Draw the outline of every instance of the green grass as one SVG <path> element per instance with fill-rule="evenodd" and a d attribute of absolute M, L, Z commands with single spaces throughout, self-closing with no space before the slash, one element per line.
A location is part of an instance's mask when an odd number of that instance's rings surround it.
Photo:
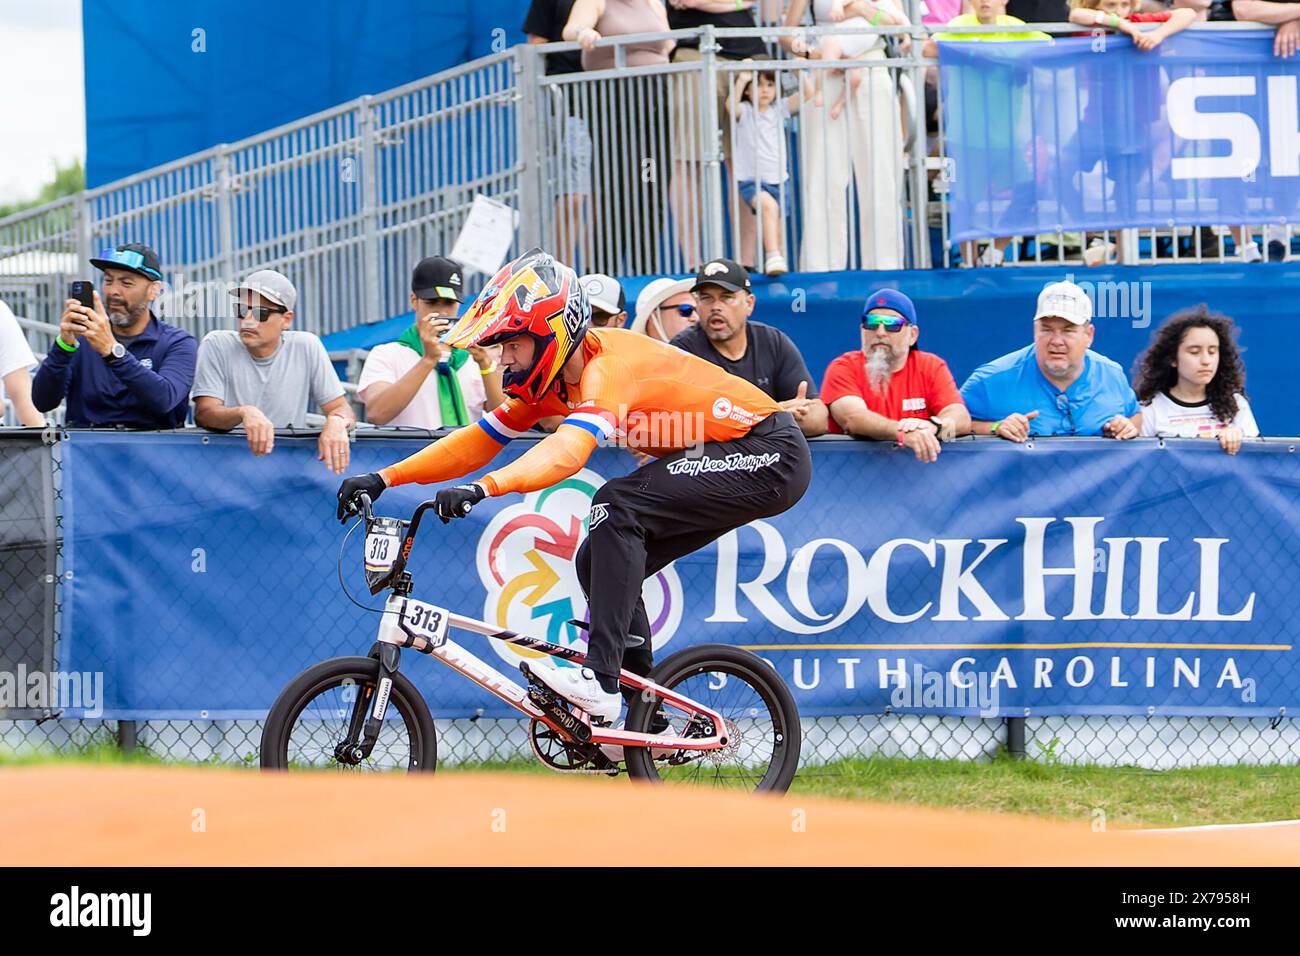
<path fill-rule="evenodd" d="M 1154 771 L 1131 767 L 1068 766 L 1002 757 L 986 762 L 893 758 L 851 760 L 801 770 L 792 788 L 792 793 L 1013 813 L 1022 813 L 1091 821 L 1102 811 L 1106 826 L 1131 825 L 1185 826 L 1215 823 L 1238 823 L 1297 818 L 1296 793 L 1300 788 L 1300 765 L 1209 767 Z"/>
<path fill-rule="evenodd" d="M 74 764 L 117 765 L 162 765 L 163 761 L 146 749 L 138 749 L 130 753 L 123 752 L 113 741 L 93 741 L 69 745 L 68 749 L 55 752 L 40 750 L 11 751 L 0 749 L 0 766 L 28 766 Z"/>
<path fill-rule="evenodd" d="M 1001 756 L 988 762 L 897 758 L 854 759 L 801 769 L 790 791 L 795 794 L 1039 815 L 1093 822 L 1103 812 L 1105 825 L 1182 826 L 1289 819 L 1299 816 L 1295 794 L 1300 791 L 1300 765 L 1214 767 L 1153 771 L 1130 767 L 1072 766 Z M 84 764 L 103 765 L 160 765 L 164 762 L 144 748 L 125 755 L 110 742 L 89 742 L 70 752 L 0 752 L 0 766 Z M 523 758 L 439 768 L 446 773 L 506 772 L 545 776 L 551 772 L 530 758 Z M 243 764 L 256 767 L 256 754 Z"/>

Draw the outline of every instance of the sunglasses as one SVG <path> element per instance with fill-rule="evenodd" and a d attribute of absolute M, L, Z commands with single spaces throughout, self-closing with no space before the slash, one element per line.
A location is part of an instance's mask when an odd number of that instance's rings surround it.
<path fill-rule="evenodd" d="M 695 305 L 687 303 L 673 306 L 666 306 L 662 305 L 658 307 L 658 311 L 675 311 L 683 318 L 689 318 L 693 316 L 697 310 Z"/>
<path fill-rule="evenodd" d="M 872 331 L 882 328 L 887 332 L 894 333 L 902 330 L 907 323 L 908 319 L 898 316 L 875 314 L 866 314 L 862 320 L 862 328 Z"/>
<path fill-rule="evenodd" d="M 142 253 L 132 250 L 104 250 L 98 258 L 138 271 L 155 280 L 162 280 L 162 275 L 156 270 L 144 265 L 145 260 Z"/>
<path fill-rule="evenodd" d="M 244 303 L 236 303 L 235 310 L 237 318 L 242 319 L 251 314 L 254 316 L 259 323 L 265 323 L 273 314 L 282 313 L 286 310 L 279 308 L 271 308 L 250 306 Z"/>
<path fill-rule="evenodd" d="M 616 314 L 609 313 L 597 310 L 593 310 L 591 320 L 591 325 L 597 327 L 606 327 L 613 323 L 617 317 Z"/>
<path fill-rule="evenodd" d="M 1056 397 L 1056 403 L 1058 410 L 1062 412 L 1065 416 L 1069 430 L 1069 434 L 1073 436 L 1077 434 L 1077 430 L 1073 416 L 1072 409 L 1068 397 L 1063 393 L 1059 393 Z"/>

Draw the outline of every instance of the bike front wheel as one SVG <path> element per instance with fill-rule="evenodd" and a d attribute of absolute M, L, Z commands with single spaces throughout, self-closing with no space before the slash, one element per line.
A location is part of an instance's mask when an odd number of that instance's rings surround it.
<path fill-rule="evenodd" d="M 379 661 L 371 658 L 345 657 L 324 661 L 304 671 L 283 690 L 273 705 L 264 725 L 261 743 L 261 768 L 266 769 L 309 769 L 351 772 L 434 772 L 437 760 L 436 731 L 426 702 L 406 676 L 399 672 L 395 675 L 381 729 L 369 754 L 362 758 L 349 755 L 347 744 L 359 740 L 359 730 L 370 711 L 378 684 Z"/>
<path fill-rule="evenodd" d="M 670 656 L 649 672 L 648 679 L 717 712 L 723 718 L 729 743 L 721 750 L 664 752 L 661 748 L 625 747 L 625 763 L 632 778 L 743 791 L 786 792 L 798 767 L 802 736 L 797 707 L 789 688 L 769 664 L 748 651 L 726 645 L 699 645 Z M 677 736 L 710 736 L 713 729 L 694 722 L 687 724 L 687 715 L 655 695 L 638 695 L 630 708 L 625 729 L 648 734 L 666 718 Z"/>

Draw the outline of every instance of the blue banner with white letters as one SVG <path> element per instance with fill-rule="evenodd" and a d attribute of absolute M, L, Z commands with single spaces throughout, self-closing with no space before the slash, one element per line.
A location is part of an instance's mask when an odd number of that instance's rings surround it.
<path fill-rule="evenodd" d="M 1072 714 L 1277 715 L 1300 706 L 1295 583 L 1300 566 L 1300 464 L 1294 439 L 1250 442 L 1231 458 L 1210 441 L 1049 439 L 1018 446 L 993 439 L 950 442 L 931 466 L 890 444 L 833 439 L 813 441 L 813 485 L 795 509 L 724 536 L 645 582 L 657 660 L 697 642 L 746 646 L 769 661 L 793 689 L 804 716 L 910 712 L 997 716 Z M 255 459 L 238 435 L 74 433 L 62 448 L 65 569 L 59 657 L 63 671 L 103 675 L 105 718 L 260 718 L 293 675 L 326 657 L 368 653 L 380 615 L 351 602 L 341 589 L 335 563 L 345 531 L 334 519 L 337 478 L 327 473 L 311 440 L 280 437 L 271 455 Z M 600 447 L 581 471 L 548 490 L 484 501 L 465 521 L 424 523 L 410 560 L 417 598 L 500 626 L 581 647 L 586 606 L 572 567 L 599 484 L 636 467 L 626 450 Z M 440 717 L 513 715 L 494 697 L 439 663 L 407 650 L 402 663 Z M 364 439 L 354 443 L 352 472 L 374 471 L 422 447 L 418 439 Z M 521 653 L 498 641 L 454 631 L 452 638 L 516 681 Z M 361 535 L 354 533 L 342 548 L 342 579 L 359 605 L 380 606 L 364 587 Z M 411 485 L 384 493 L 376 512 L 405 518 L 433 489 Z M 501 462 L 519 455 L 532 443 L 524 438 L 503 450 Z"/>
<path fill-rule="evenodd" d="M 1300 61 L 1273 56 L 1273 31 L 1184 31 L 1145 54 L 1114 32 L 1095 30 L 1091 35 L 1022 42 L 940 42 L 939 48 L 948 161 L 945 170 L 954 239 L 1033 234 L 1060 230 L 1248 224 L 1283 224 L 1300 219 L 1300 111 L 1297 106 Z"/>

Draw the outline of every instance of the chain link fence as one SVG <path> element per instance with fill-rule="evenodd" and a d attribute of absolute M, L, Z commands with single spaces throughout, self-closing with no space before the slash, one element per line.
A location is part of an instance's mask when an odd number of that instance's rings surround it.
<path fill-rule="evenodd" d="M 1295 764 L 1300 756 L 1300 729 L 1293 718 L 1119 717 L 1047 717 L 1026 720 L 1023 729 L 1025 748 L 1016 754 L 1044 764 L 1141 767 L 1152 771 L 1186 767 Z M 162 721 L 50 720 L 0 720 L 0 749 L 11 754 L 82 754 L 117 748 L 139 752 L 169 763 L 256 767 L 259 761 L 261 721 Z M 988 760 L 1008 751 L 1008 720 L 918 715 L 861 715 L 803 719 L 802 773 L 833 773 L 841 761 L 880 758 Z M 476 767 L 531 760 L 526 721 L 519 719 L 436 720 L 440 763 L 445 766 Z"/>
<path fill-rule="evenodd" d="M 1150 769 L 1247 764 L 1292 764 L 1300 753 L 1300 726 L 1282 710 L 1277 717 L 1147 716 L 1030 716 L 1009 719 L 886 713 L 804 718 L 803 773 L 836 773 L 841 762 L 881 757 L 988 760 L 1005 751 L 1044 763 L 1132 766 Z M 0 671 L 11 673 L 18 668 L 60 670 L 58 635 L 64 614 L 65 570 L 63 532 L 64 443 L 46 436 L 0 432 L 0 464 L 7 489 L 0 503 Z M 13 754 L 82 754 L 117 749 L 132 750 L 165 762 L 257 767 L 262 723 L 256 719 L 117 720 L 64 718 L 57 708 L 0 709 L 0 751 Z M 528 760 L 530 754 L 525 720 L 480 715 L 436 720 L 440 761 L 449 766 L 482 766 Z M 167 674 L 186 664 L 188 650 L 182 645 Z M 333 540 L 336 532 L 322 525 L 316 532 Z M 308 647 L 303 652 L 314 661 L 321 649 Z M 160 633 L 170 626 L 160 617 Z"/>

